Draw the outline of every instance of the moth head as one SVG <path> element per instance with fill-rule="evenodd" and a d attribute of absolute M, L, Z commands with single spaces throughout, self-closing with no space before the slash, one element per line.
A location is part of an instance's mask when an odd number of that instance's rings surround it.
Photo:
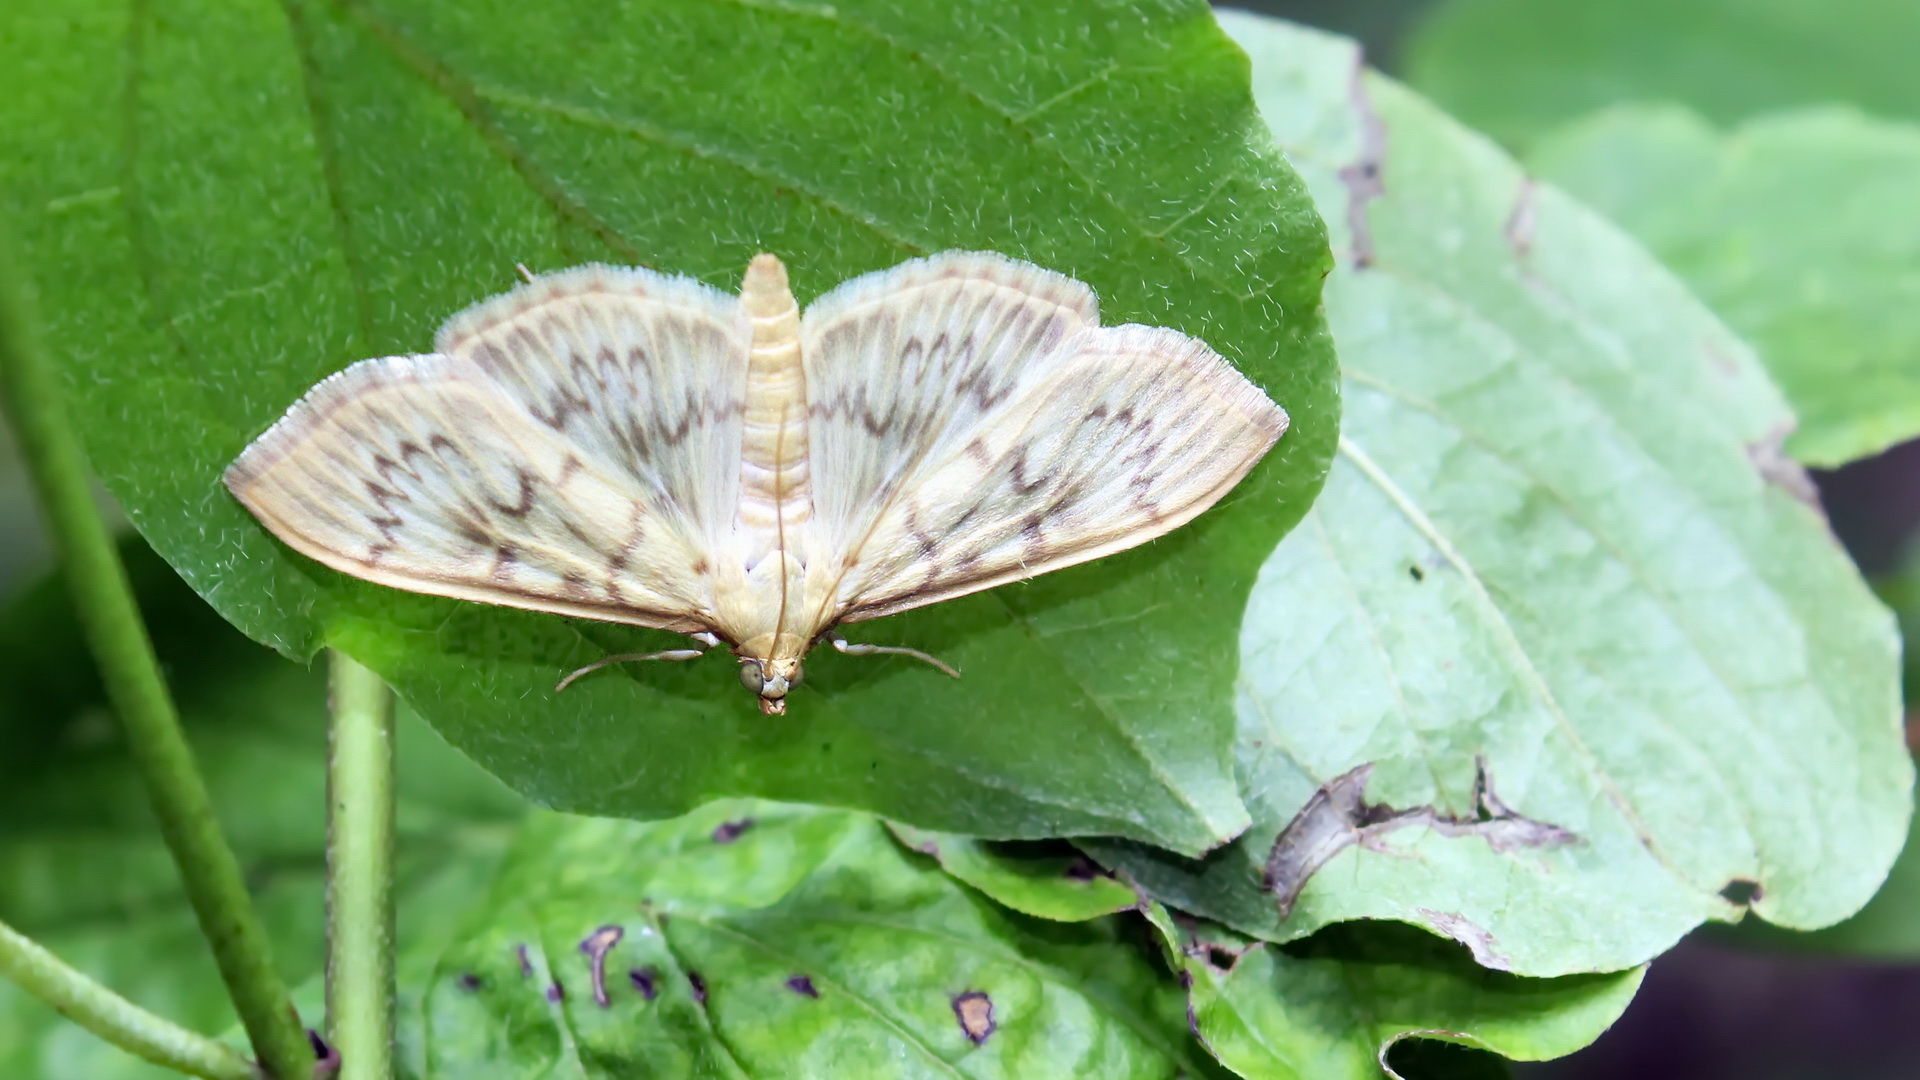
<path fill-rule="evenodd" d="M 740 678 L 744 687 L 759 695 L 762 712 L 769 715 L 784 715 L 786 694 L 803 681 L 803 672 L 799 658 L 742 658 L 740 664 Z"/>

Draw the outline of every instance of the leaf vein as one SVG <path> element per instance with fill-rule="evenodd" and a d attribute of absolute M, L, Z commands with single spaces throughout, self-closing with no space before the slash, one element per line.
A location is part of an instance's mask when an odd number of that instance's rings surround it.
<path fill-rule="evenodd" d="M 1096 182 L 1086 170 L 1056 146 L 1050 134 L 1036 129 L 1029 121 L 1030 114 L 1019 114 L 987 96 L 931 58 L 874 25 L 855 18 L 836 5 L 816 6 L 792 0 L 719 0 L 735 7 L 792 14 L 837 24 L 877 42 L 914 65 L 925 69 L 953 88 L 961 96 L 1001 118 L 1022 135 L 1033 149 L 1050 157 L 1081 183 L 1089 194 L 1119 214 L 1141 238 L 1170 252 L 1200 278 L 1244 302 L 1280 284 L 1276 281 L 1267 282 L 1250 294 L 1243 294 L 1226 278 L 1188 258 L 1188 251 L 1152 229 L 1137 211 L 1117 201 L 1105 185 Z M 1249 104 L 1249 132 L 1267 130 Z M 1117 65 L 1105 75 L 1108 79 L 1121 68 Z"/>
<path fill-rule="evenodd" d="M 486 105 L 472 84 L 377 15 L 364 0 L 335 0 L 394 57 L 455 106 L 482 139 L 560 219 L 583 226 L 633 265 L 646 266 L 640 252 L 624 235 L 569 194 L 557 179 L 546 173 L 489 115 Z"/>
<path fill-rule="evenodd" d="M 1343 432 L 1337 450 L 1351 461 L 1386 495 L 1400 513 L 1461 574 L 1502 644 L 1523 684 L 1548 713 L 1575 751 L 1587 762 L 1596 780 L 1646 848 L 1681 881 L 1687 878 L 1667 854 L 1601 762 L 1584 741 L 1531 658 L 1505 614 L 1473 566 L 1411 498 L 1359 445 Z"/>
<path fill-rule="evenodd" d="M 915 254 L 924 254 L 931 249 L 927 243 L 907 239 L 877 219 L 857 211 L 803 181 L 784 174 L 737 151 L 707 143 L 661 125 L 612 115 L 596 110 L 526 94 L 503 87 L 476 85 L 475 92 L 484 101 L 540 112 L 679 150 L 701 159 L 727 165 L 772 187 L 790 190 L 832 214 L 855 225 L 891 245 Z"/>

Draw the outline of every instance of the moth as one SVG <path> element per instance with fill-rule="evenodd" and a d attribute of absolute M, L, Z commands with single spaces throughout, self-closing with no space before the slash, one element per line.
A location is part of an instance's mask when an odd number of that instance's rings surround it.
<path fill-rule="evenodd" d="M 544 275 L 456 314 L 439 330 L 433 353 L 361 360 L 316 385 L 226 469 L 225 484 L 249 511 L 292 549 L 353 577 L 416 592 L 681 632 L 699 647 L 609 657 L 568 677 L 626 660 L 688 660 L 724 643 L 765 714 L 781 714 L 808 652 L 824 640 L 847 654 L 903 653 L 958 672 L 917 650 L 846 642 L 836 628 L 976 592 L 1132 548 L 1189 522 L 1240 481 L 1287 429 L 1288 414 L 1203 342 L 1164 327 L 1100 325 L 1095 293 L 1078 280 L 993 253 L 951 251 L 851 279 L 800 310 L 781 260 L 768 253 L 752 259 L 736 297 L 686 277 L 595 264 Z"/>

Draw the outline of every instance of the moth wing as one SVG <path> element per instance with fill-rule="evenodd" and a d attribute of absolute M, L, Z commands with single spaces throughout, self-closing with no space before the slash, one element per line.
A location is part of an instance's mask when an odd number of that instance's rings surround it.
<path fill-rule="evenodd" d="M 809 435 L 814 511 L 811 541 L 828 560 L 860 549 L 879 513 L 932 463 L 945 461 L 965 448 L 985 416 L 1001 410 L 1042 379 L 1072 335 L 1099 322 L 1092 290 L 1074 279 L 992 253 L 948 252 L 852 279 L 809 305 L 801 320 L 802 355 L 809 403 Z"/>
<path fill-rule="evenodd" d="M 700 547 L 677 526 L 678 512 L 537 420 L 474 363 L 441 354 L 364 360 L 321 382 L 240 456 L 224 475 L 231 492 L 270 530 L 301 553 L 352 576 L 417 592 L 632 624 L 686 630 L 704 627 L 695 614 L 707 606 Z"/>
<path fill-rule="evenodd" d="M 496 383 L 535 422 L 575 448 L 582 457 L 649 498 L 656 513 L 675 522 L 685 537 L 718 550 L 731 536 L 738 503 L 744 403 L 752 324 L 736 298 L 692 279 L 645 270 L 591 265 L 546 275 L 455 315 L 438 331 L 436 352 L 470 361 Z"/>
<path fill-rule="evenodd" d="M 874 618 L 1087 561 L 1151 540 L 1194 518 L 1238 482 L 1286 431 L 1287 414 L 1203 343 L 1168 329 L 1134 326 L 1101 329 L 1092 293 L 1080 282 L 999 256 L 955 252 L 857 280 L 808 309 L 801 329 L 813 415 L 814 560 L 830 568 L 825 622 Z"/>

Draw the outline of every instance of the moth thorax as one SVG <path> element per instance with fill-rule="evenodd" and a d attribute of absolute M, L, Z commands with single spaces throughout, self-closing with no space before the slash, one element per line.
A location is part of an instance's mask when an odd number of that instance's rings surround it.
<path fill-rule="evenodd" d="M 742 284 L 741 301 L 753 324 L 744 404 L 741 488 L 739 523 L 753 533 L 768 537 L 806 521 L 812 514 L 807 436 L 807 397 L 799 334 L 799 310 L 790 290 L 784 267 L 775 255 L 763 254 L 751 261 Z"/>

